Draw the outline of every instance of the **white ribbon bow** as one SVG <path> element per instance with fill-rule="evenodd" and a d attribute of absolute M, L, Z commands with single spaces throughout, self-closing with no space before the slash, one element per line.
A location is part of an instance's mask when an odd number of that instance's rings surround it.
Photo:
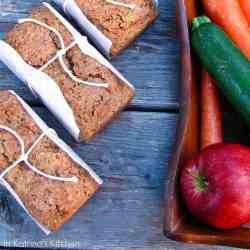
<path fill-rule="evenodd" d="M 49 60 L 46 64 L 42 66 L 39 70 L 42 71 L 52 63 L 56 60 L 58 59 L 63 69 L 66 73 L 73 81 L 90 86 L 108 88 L 108 84 L 106 83 L 96 83 L 84 81 L 78 78 L 68 69 L 63 60 L 63 57 L 66 53 L 69 50 L 76 45 L 77 45 L 77 42 L 75 41 L 72 42 L 69 46 L 65 47 L 64 41 L 61 35 L 57 30 L 50 26 L 35 19 L 30 18 L 27 18 L 23 19 L 19 19 L 18 21 L 19 23 L 30 22 L 34 23 L 48 29 L 50 31 L 54 33 L 58 38 L 60 42 L 61 49 L 57 52 L 55 56 Z"/>
<path fill-rule="evenodd" d="M 28 161 L 28 157 L 29 155 L 36 146 L 41 140 L 41 139 L 49 133 L 54 133 L 56 132 L 52 129 L 48 129 L 44 132 L 43 132 L 29 149 L 25 154 L 25 148 L 24 143 L 21 137 L 13 130 L 12 129 L 2 125 L 0 125 L 0 130 L 4 130 L 12 134 L 18 141 L 21 147 L 21 154 L 18 160 L 17 160 L 13 163 L 0 174 L 0 179 L 3 179 L 6 174 L 10 172 L 13 168 L 17 167 L 18 163 L 25 162 L 28 167 L 33 171 L 39 175 L 47 178 L 53 180 L 65 182 L 72 182 L 76 183 L 78 182 L 78 178 L 76 176 L 67 178 L 60 177 L 54 176 L 49 175 L 39 170 L 35 167 Z"/>

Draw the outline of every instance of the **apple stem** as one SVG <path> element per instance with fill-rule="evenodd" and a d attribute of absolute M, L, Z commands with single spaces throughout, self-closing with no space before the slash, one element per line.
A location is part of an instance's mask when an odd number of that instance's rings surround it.
<path fill-rule="evenodd" d="M 194 180 L 194 184 L 198 191 L 199 192 L 204 192 L 207 188 L 209 184 L 207 177 L 199 172 L 200 171 L 195 171 L 195 172 L 190 169 L 188 170 L 190 171 L 188 171 L 190 175 Z"/>

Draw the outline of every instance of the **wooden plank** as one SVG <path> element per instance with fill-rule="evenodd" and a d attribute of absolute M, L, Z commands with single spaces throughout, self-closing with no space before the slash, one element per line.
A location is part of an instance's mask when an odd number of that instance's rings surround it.
<path fill-rule="evenodd" d="M 178 86 L 179 64 L 179 43 L 176 34 L 175 3 L 171 0 L 160 0 L 160 16 L 156 22 L 128 49 L 120 56 L 113 60 L 114 65 L 136 86 L 137 94 L 131 106 L 132 107 L 162 109 L 170 109 L 174 110 L 178 109 Z M 32 7 L 40 5 L 43 0 L 24 0 L 20 1 L 8 0 L 0 1 L 0 37 L 3 37 L 4 33 L 20 18 L 24 17 Z M 14 77 L 1 63 L 0 70 L 1 89 L 14 89 L 18 93 L 25 97 L 30 103 L 38 103 L 30 94 L 21 82 Z"/>
<path fill-rule="evenodd" d="M 81 156 L 103 179 L 105 183 L 101 191 L 66 225 L 57 233 L 45 238 L 41 232 L 3 189 L 0 192 L 0 245 L 22 246 L 22 244 L 34 244 L 38 238 L 42 248 L 57 247 L 58 242 L 68 241 L 64 244 L 76 244 L 72 248 L 93 249 L 111 249 L 115 247 L 128 248 L 144 246 L 171 246 L 162 234 L 162 216 L 164 179 L 166 174 L 166 163 L 169 158 L 174 138 L 177 115 L 173 114 L 144 112 L 125 112 L 89 145 L 76 145 L 55 120 L 45 109 L 36 108 L 39 114 L 65 138 Z"/>

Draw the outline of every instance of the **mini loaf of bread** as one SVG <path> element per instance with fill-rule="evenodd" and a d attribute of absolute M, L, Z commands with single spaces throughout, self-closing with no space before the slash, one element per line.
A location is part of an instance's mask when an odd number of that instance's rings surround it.
<path fill-rule="evenodd" d="M 44 136 L 38 143 L 28 156 L 28 161 L 39 170 L 49 175 L 59 177 L 75 177 L 79 180 L 76 182 L 68 182 L 53 180 L 45 177 L 38 174 L 28 167 L 24 161 L 20 163 L 6 174 L 1 182 L 5 181 L 17 195 L 30 215 L 43 227 L 51 231 L 55 231 L 67 221 L 99 188 L 100 182 L 85 168 L 76 163 L 67 153 L 52 140 L 48 136 Z M 0 91 L 0 101 L 1 105 L 0 114 L 0 125 L 10 128 L 18 134 L 24 143 L 25 151 L 29 149 L 44 131 L 41 130 L 37 123 L 27 111 L 13 92 L 5 91 Z M 1 128 L 0 131 L 0 174 L 20 157 L 21 151 L 20 144 L 15 136 Z"/>
<path fill-rule="evenodd" d="M 141 33 L 155 20 L 158 15 L 158 11 L 156 7 L 156 2 L 153 0 L 116 0 L 115 2 L 127 4 L 129 6 L 134 6 L 130 8 L 117 4 L 116 4 L 111 1 L 103 0 L 74 0 L 81 10 L 87 17 L 105 36 L 111 40 L 112 44 L 111 50 L 110 52 L 111 56 L 115 56 L 120 53 L 123 49 L 127 48 L 137 37 Z"/>
<path fill-rule="evenodd" d="M 45 73 L 54 80 L 59 87 L 65 99 L 72 110 L 77 125 L 80 131 L 80 139 L 88 142 L 130 102 L 134 95 L 134 90 L 130 85 L 126 84 L 115 74 L 97 60 L 83 53 L 78 46 L 74 46 L 64 55 L 63 60 L 68 69 L 78 78 L 87 82 L 93 82 L 99 84 L 108 83 L 108 88 L 95 87 L 86 85 L 75 81 L 67 74 L 58 60 L 56 60 L 47 66 L 43 71 Z M 5 41 L 20 54 L 24 61 L 30 65 L 38 69 L 45 65 L 61 48 L 60 42 L 57 36 L 45 27 L 32 22 L 25 22 L 16 25 L 5 37 Z M 46 7 L 40 7 L 32 11 L 28 18 L 32 18 L 53 28 L 62 36 L 65 46 L 69 46 L 74 39 L 72 35 L 60 20 Z"/>

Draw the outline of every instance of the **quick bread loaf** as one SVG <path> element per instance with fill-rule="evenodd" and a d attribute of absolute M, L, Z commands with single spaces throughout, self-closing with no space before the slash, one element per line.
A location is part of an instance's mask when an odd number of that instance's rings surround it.
<path fill-rule="evenodd" d="M 61 140 L 58 137 L 28 106 L 24 101 L 13 92 L 7 91 L 0 91 L 0 101 L 1 105 L 0 114 L 0 183 L 6 187 L 41 228 L 47 233 L 58 230 L 66 221 L 70 219 L 73 215 L 98 189 L 102 182 L 98 176 Z M 24 152 L 22 152 L 22 142 L 23 142 Z M 26 158 L 22 153 L 27 153 Z M 10 167 L 14 164 L 13 168 Z"/>
<path fill-rule="evenodd" d="M 159 14 L 157 6 L 159 1 L 155 0 L 54 0 L 57 4 L 61 6 L 65 13 L 74 18 L 82 28 L 93 40 L 100 49 L 102 49 L 105 54 L 109 56 L 115 56 L 130 45 L 156 18 Z"/>

